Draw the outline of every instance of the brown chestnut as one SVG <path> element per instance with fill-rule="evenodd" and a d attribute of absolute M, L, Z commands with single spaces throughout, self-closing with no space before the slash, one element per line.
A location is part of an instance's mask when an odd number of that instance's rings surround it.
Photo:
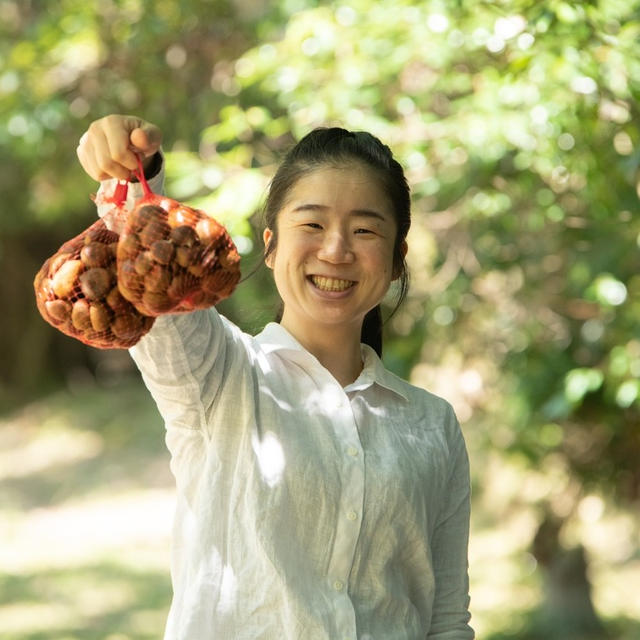
<path fill-rule="evenodd" d="M 68 320 L 71 310 L 71 305 L 68 301 L 62 300 L 51 300 L 45 302 L 45 307 L 47 312 L 52 319 L 57 322 L 64 322 Z"/>
<path fill-rule="evenodd" d="M 141 303 L 149 314 L 158 314 L 170 311 L 175 305 L 175 301 L 170 299 L 165 293 L 147 290 L 143 293 Z"/>
<path fill-rule="evenodd" d="M 212 218 L 206 217 L 199 221 L 196 226 L 196 231 L 198 236 L 203 244 L 209 244 L 217 242 L 224 234 L 225 232 L 224 228 L 216 221 Z"/>
<path fill-rule="evenodd" d="M 144 287 L 146 291 L 151 291 L 156 292 L 160 291 L 165 292 L 171 281 L 171 272 L 164 266 L 157 264 L 152 267 L 152 268 L 147 274 L 144 279 Z"/>
<path fill-rule="evenodd" d="M 131 309 L 131 305 L 122 295 L 118 287 L 119 286 L 114 286 L 105 297 L 105 301 L 110 308 L 116 313 L 121 312 L 125 310 Z"/>
<path fill-rule="evenodd" d="M 77 330 L 84 331 L 91 328 L 90 313 L 90 306 L 87 300 L 83 298 L 80 298 L 74 303 L 71 312 L 71 320 L 73 325 Z"/>
<path fill-rule="evenodd" d="M 150 249 L 151 255 L 156 262 L 165 265 L 169 264 L 173 258 L 175 253 L 175 246 L 168 240 L 157 240 L 151 244 Z"/>
<path fill-rule="evenodd" d="M 121 237 L 117 247 L 117 257 L 118 261 L 130 260 L 135 258 L 138 254 L 140 249 L 140 241 L 138 237 L 134 232 Z"/>
<path fill-rule="evenodd" d="M 135 211 L 132 222 L 134 227 L 138 230 L 142 230 L 152 220 L 165 217 L 166 213 L 162 208 L 154 205 L 143 205 Z"/>
<path fill-rule="evenodd" d="M 142 326 L 142 316 L 135 314 L 120 314 L 122 315 L 117 315 L 111 323 L 110 328 L 113 334 L 122 340 L 129 341 L 139 337 Z"/>
<path fill-rule="evenodd" d="M 169 286 L 166 291 L 167 295 L 168 296 L 175 301 L 181 300 L 192 290 L 197 287 L 197 280 L 192 276 L 186 273 L 179 273 L 173 277 Z"/>
<path fill-rule="evenodd" d="M 80 275 L 79 279 L 82 292 L 87 299 L 92 300 L 97 300 L 102 298 L 110 291 L 112 278 L 111 274 L 107 269 L 98 267 L 89 269 Z"/>
<path fill-rule="evenodd" d="M 152 268 L 154 264 L 154 260 L 152 255 L 150 251 L 146 251 L 139 254 L 135 260 L 134 265 L 135 270 L 138 275 L 143 276 Z"/>
<path fill-rule="evenodd" d="M 174 227 L 170 234 L 170 240 L 179 247 L 190 247 L 198 242 L 198 236 L 192 227 L 185 225 Z"/>
<path fill-rule="evenodd" d="M 128 289 L 135 291 L 143 289 L 143 279 L 136 271 L 134 262 L 127 260 L 119 263 L 118 270 L 118 281 L 119 285 L 123 285 Z M 124 296 L 129 299 L 127 295 Z"/>
<path fill-rule="evenodd" d="M 149 222 L 140 233 L 140 242 L 144 247 L 148 247 L 156 241 L 159 240 L 163 240 L 168 238 L 170 231 L 169 225 L 164 221 L 156 219 L 149 220 Z"/>
<path fill-rule="evenodd" d="M 56 296 L 60 298 L 69 297 L 76 287 L 78 277 L 83 269 L 82 261 L 78 260 L 69 260 L 60 266 L 52 279 L 52 288 Z"/>
<path fill-rule="evenodd" d="M 96 332 L 105 331 L 109 328 L 111 316 L 111 313 L 107 306 L 99 302 L 95 302 L 90 305 L 90 319 L 91 325 Z"/>
<path fill-rule="evenodd" d="M 112 260 L 113 256 L 109 245 L 104 244 L 100 242 L 91 242 L 83 247 L 80 253 L 80 258 L 84 265 L 89 268 L 96 267 L 104 267 Z"/>

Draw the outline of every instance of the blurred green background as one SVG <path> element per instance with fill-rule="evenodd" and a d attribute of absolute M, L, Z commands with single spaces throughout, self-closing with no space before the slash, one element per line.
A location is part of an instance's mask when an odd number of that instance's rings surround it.
<path fill-rule="evenodd" d="M 167 155 L 167 193 L 206 210 L 226 223 L 244 256 L 245 274 L 260 264 L 260 205 L 279 158 L 292 142 L 314 126 L 330 124 L 369 130 L 389 144 L 405 167 L 414 197 L 408 259 L 413 280 L 407 302 L 386 325 L 385 361 L 394 372 L 449 399 L 459 415 L 471 454 L 474 497 L 470 553 L 471 607 L 479 639 L 637 639 L 640 635 L 640 220 L 640 189 L 640 1 L 403 1 L 129 0 L 0 0 L 0 300 L 0 639 L 74 639 L 141 640 L 161 637 L 170 600 L 169 549 L 173 496 L 162 424 L 125 352 L 92 350 L 56 332 L 37 315 L 31 282 L 42 261 L 96 218 L 89 195 L 96 187 L 75 161 L 77 140 L 92 120 L 112 112 L 137 114 L 163 128 Z M 255 333 L 273 316 L 277 303 L 269 273 L 262 267 L 221 308 L 244 329 Z"/>

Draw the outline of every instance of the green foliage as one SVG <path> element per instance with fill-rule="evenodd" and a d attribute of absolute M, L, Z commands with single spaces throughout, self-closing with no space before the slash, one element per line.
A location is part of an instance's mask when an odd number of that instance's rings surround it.
<path fill-rule="evenodd" d="M 445 357 L 445 345 L 455 344 L 464 362 L 475 362 L 487 391 L 468 400 L 468 417 L 493 419 L 503 395 L 516 393 L 519 398 L 512 428 L 537 442 L 535 457 L 564 447 L 562 439 L 540 437 L 550 420 L 571 420 L 594 393 L 599 395 L 593 419 L 610 431 L 608 442 L 638 420 L 640 403 L 638 388 L 638 251 L 640 224 L 636 211 L 640 136 L 637 105 L 640 82 L 638 1 L 575 5 L 563 2 L 411 2 L 289 3 L 269 8 L 242 2 L 195 2 L 185 17 L 173 2 L 118 1 L 91 4 L 70 0 L 43 9 L 38 3 L 3 0 L 0 93 L 3 194 L 16 215 L 4 215 L 1 226 L 13 234 L 54 225 L 70 229 L 73 217 L 92 215 L 87 195 L 93 188 L 73 162 L 75 142 L 90 120 L 109 112 L 135 111 L 165 130 L 169 193 L 216 214 L 228 226 L 246 255 L 254 246 L 250 220 L 260 206 L 268 180 L 284 148 L 314 126 L 330 124 L 369 130 L 390 144 L 407 170 L 414 196 L 414 222 L 409 259 L 414 273 L 410 303 L 390 322 L 388 357 L 406 375 L 421 357 L 435 364 Z M 237 315 L 247 304 L 238 293 Z"/>
<path fill-rule="evenodd" d="M 640 188 L 640 0 L 601 0 L 597 2 L 444 0 L 373 0 L 253 2 L 249 0 L 195 0 L 186 4 L 167 0 L 58 1 L 0 0 L 0 186 L 4 204 L 0 224 L 0 270 L 17 276 L 0 280 L 3 315 L 0 361 L 13 364 L 3 369 L 0 405 L 56 383 L 75 368 L 99 368 L 105 357 L 55 333 L 37 317 L 30 284 L 37 267 L 57 246 L 89 224 L 95 215 L 88 194 L 96 189 L 74 160 L 77 141 L 92 119 L 114 112 L 135 113 L 161 126 L 165 136 L 168 193 L 208 211 L 226 223 L 244 256 L 245 276 L 261 263 L 260 206 L 280 156 L 295 140 L 319 124 L 369 130 L 390 145 L 406 170 L 414 197 L 408 261 L 413 279 L 408 300 L 386 325 L 385 359 L 395 371 L 446 396 L 454 405 L 476 449 L 508 456 L 530 470 L 556 464 L 582 487 L 573 500 L 594 489 L 631 504 L 640 499 L 640 222 L 638 207 Z M 268 269 L 258 269 L 220 309 L 249 331 L 257 331 L 276 314 L 277 299 Z"/>
<path fill-rule="evenodd" d="M 74 162 L 75 142 L 91 120 L 110 112 L 134 112 L 160 125 L 165 133 L 168 193 L 218 215 L 237 239 L 248 270 L 260 261 L 258 212 L 269 179 L 284 149 L 314 126 L 334 124 L 371 131 L 390 145 L 406 169 L 413 193 L 414 220 L 408 257 L 414 282 L 406 304 L 387 325 L 387 359 L 395 370 L 435 389 L 441 385 L 463 419 L 483 434 L 484 446 L 504 448 L 535 466 L 550 453 L 559 454 L 585 486 L 607 487 L 630 501 L 639 497 L 640 349 L 640 219 L 636 212 L 639 188 L 640 1 L 608 0 L 592 3 L 461 0 L 455 4 L 434 0 L 254 3 L 243 0 L 189 2 L 188 14 L 174 1 L 123 0 L 95 3 L 68 0 L 52 4 L 0 0 L 0 182 L 7 208 L 0 227 L 19 247 L 35 234 L 57 232 L 56 242 L 92 218 L 92 206 L 86 195 L 94 188 Z M 232 317 L 254 330 L 270 317 L 276 303 L 267 273 L 259 270 L 224 308 Z"/>

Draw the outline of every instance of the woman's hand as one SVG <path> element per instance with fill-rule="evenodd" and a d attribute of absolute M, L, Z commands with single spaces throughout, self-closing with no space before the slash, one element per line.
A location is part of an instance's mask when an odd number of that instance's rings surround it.
<path fill-rule="evenodd" d="M 134 116 L 118 115 L 109 115 L 93 122 L 82 136 L 77 149 L 78 158 L 85 171 L 98 182 L 112 177 L 128 181 L 138 167 L 135 153 L 141 155 L 145 170 L 160 147 L 162 139 L 162 133 L 158 127 Z"/>

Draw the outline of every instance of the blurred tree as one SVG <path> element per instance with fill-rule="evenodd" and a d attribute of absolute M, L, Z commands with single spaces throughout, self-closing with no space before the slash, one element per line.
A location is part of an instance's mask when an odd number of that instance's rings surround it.
<path fill-rule="evenodd" d="M 113 1 L 93 5 L 70 0 L 45 9 L 38 3 L 0 0 L 2 33 L 0 85 L 2 188 L 7 210 L 21 213 L 2 217 L 2 264 L 32 274 L 46 254 L 93 215 L 86 195 L 93 187 L 76 169 L 68 170 L 77 138 L 90 120 L 110 111 L 137 112 L 163 127 L 167 140 L 168 193 L 210 211 L 229 226 L 250 266 L 259 262 L 260 250 L 250 226 L 278 157 L 291 142 L 314 126 L 330 124 L 369 130 L 389 143 L 407 170 L 415 201 L 409 259 L 413 280 L 409 300 L 388 324 L 387 363 L 401 374 L 447 396 L 485 449 L 506 452 L 528 469 L 560 469 L 577 482 L 577 491 L 552 493 L 542 499 L 538 545 L 553 550 L 539 565 L 547 568 L 549 593 L 553 593 L 570 552 L 561 545 L 562 526 L 589 491 L 601 491 L 632 505 L 640 500 L 640 219 L 636 211 L 639 188 L 640 0 L 572 3 L 561 1 L 505 0 L 499 3 L 476 0 L 318 3 L 292 0 L 276 4 L 248 2 L 192 2 L 187 16 L 173 2 Z M 48 371 L 59 354 L 87 352 L 34 318 L 31 301 L 7 277 L 0 285 L 6 311 L 1 360 L 22 363 L 6 372 L 7 383 L 23 383 L 34 370 Z M 272 299 L 262 294 L 269 277 L 260 271 L 225 304 L 225 312 L 252 331 L 269 318 Z M 579 600 L 578 609 L 591 607 L 586 574 L 577 561 Z"/>

